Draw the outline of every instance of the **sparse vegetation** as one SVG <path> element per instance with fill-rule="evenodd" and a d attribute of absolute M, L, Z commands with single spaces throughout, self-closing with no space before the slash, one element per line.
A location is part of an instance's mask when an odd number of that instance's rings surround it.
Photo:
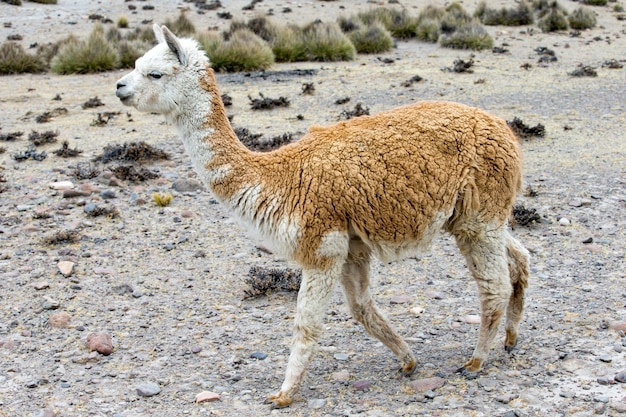
<path fill-rule="evenodd" d="M 254 71 L 268 69 L 274 62 L 274 56 L 272 50 L 267 43 L 258 36 L 248 29 L 243 28 L 234 32 L 229 40 L 219 44 L 212 50 L 206 51 L 210 59 L 212 67 L 217 71 L 231 72 L 244 71 Z"/>
<path fill-rule="evenodd" d="M 488 25 L 519 26 L 532 24 L 534 21 L 533 10 L 530 4 L 526 1 L 522 0 L 516 8 L 510 8 L 492 9 L 487 6 L 486 2 L 482 1 L 477 7 L 475 14 L 483 24 Z"/>
<path fill-rule="evenodd" d="M 590 29 L 596 26 L 597 20 L 594 12 L 587 8 L 583 7 L 579 7 L 572 12 L 568 19 L 570 27 L 573 29 L 581 30 Z"/>
<path fill-rule="evenodd" d="M 539 15 L 542 16 L 538 23 L 538 27 L 544 32 L 551 32 L 563 30 L 566 30 L 570 27 L 566 15 L 566 11 L 555 1 L 546 6 L 543 2 L 539 2 L 538 5 Z"/>
<path fill-rule="evenodd" d="M 523 122 L 521 118 L 515 117 L 512 121 L 507 121 L 507 123 L 511 129 L 519 138 L 526 139 L 533 137 L 545 137 L 545 127 L 542 123 L 532 127 Z"/>
<path fill-rule="evenodd" d="M 118 18 L 116 25 L 119 28 L 128 28 L 128 19 L 124 16 L 122 16 Z"/>
<path fill-rule="evenodd" d="M 51 70 L 56 73 L 61 74 L 79 74 L 108 71 L 118 68 L 119 62 L 117 51 L 104 35 L 104 31 L 101 25 L 97 25 L 91 33 L 87 41 L 72 40 L 63 46 L 55 57 L 51 60 Z"/>
<path fill-rule="evenodd" d="M 475 23 L 469 23 L 462 26 L 452 33 L 441 36 L 439 42 L 441 46 L 456 49 L 482 50 L 487 49 L 491 49 L 493 46 L 493 39 L 486 31 L 483 27 Z"/>
<path fill-rule="evenodd" d="M 379 22 L 375 22 L 363 25 L 359 28 L 348 33 L 348 37 L 356 49 L 358 53 L 368 54 L 379 53 L 390 51 L 393 47 L 393 38 L 387 29 Z"/>
<path fill-rule="evenodd" d="M 512 213 L 515 225 L 526 226 L 541 222 L 541 218 L 536 209 L 532 208 L 528 209 L 523 204 L 517 204 L 513 209 Z"/>
<path fill-rule="evenodd" d="M 32 131 L 29 135 L 28 140 L 35 146 L 40 146 L 45 144 L 54 143 L 58 141 L 57 137 L 60 133 L 57 131 L 46 131 L 42 133 L 36 131 Z"/>
<path fill-rule="evenodd" d="M 608 4 L 608 0 L 579 0 L 584 4 L 594 6 L 605 6 Z"/>
<path fill-rule="evenodd" d="M 410 15 L 406 10 L 402 9 L 379 7 L 359 14 L 358 15 L 361 21 L 368 25 L 378 21 L 381 24 L 395 37 L 401 39 L 407 39 L 415 37 L 418 20 Z"/>
<path fill-rule="evenodd" d="M 259 93 L 260 98 L 253 98 L 249 96 L 250 104 L 252 110 L 265 110 L 272 109 L 276 107 L 289 107 L 290 102 L 285 96 L 281 96 L 277 99 L 266 97 L 261 93 Z"/>
<path fill-rule="evenodd" d="M 244 298 L 252 298 L 267 295 L 272 292 L 281 291 L 287 291 L 296 292 L 299 290 L 302 277 L 301 271 L 288 268 L 268 268 L 256 266 L 250 268 L 248 275 L 245 281 L 249 288 L 244 290 Z"/>
<path fill-rule="evenodd" d="M 65 158 L 71 157 L 75 157 L 82 153 L 83 151 L 75 147 L 74 149 L 69 148 L 69 144 L 68 141 L 64 141 L 62 144 L 61 148 L 57 149 L 53 153 L 57 156 Z"/>
<path fill-rule="evenodd" d="M 104 147 L 102 155 L 96 157 L 93 161 L 98 162 L 107 163 L 111 161 L 139 161 L 156 160 L 169 159 L 168 154 L 164 151 L 150 145 L 143 141 L 139 142 L 124 143 L 123 145 L 108 145 Z"/>
<path fill-rule="evenodd" d="M 192 22 L 189 19 L 184 12 L 181 12 L 176 20 L 172 20 L 166 19 L 164 24 L 175 34 L 182 37 L 188 37 L 193 35 L 196 33 L 196 29 Z"/>
<path fill-rule="evenodd" d="M 152 194 L 152 197 L 154 201 L 158 207 L 165 207 L 170 205 L 174 197 L 171 193 L 165 193 L 161 194 L 161 193 L 156 192 Z"/>
<path fill-rule="evenodd" d="M 348 61 L 354 59 L 356 53 L 356 49 L 350 40 L 341 30 L 339 26 L 336 22 L 327 23 L 315 22 L 306 27 L 303 31 L 304 41 L 308 59 L 314 61 L 321 61 L 325 62 L 336 61 Z"/>
<path fill-rule="evenodd" d="M 55 245 L 65 243 L 73 243 L 78 241 L 80 237 L 79 233 L 75 230 L 62 230 L 54 233 L 44 238 L 44 243 L 51 245 Z"/>
<path fill-rule="evenodd" d="M 43 60 L 38 56 L 33 55 L 26 52 L 21 45 L 13 42 L 4 42 L 0 48 L 0 75 L 16 74 L 23 73 L 37 73 L 46 71 L 46 66 Z"/>

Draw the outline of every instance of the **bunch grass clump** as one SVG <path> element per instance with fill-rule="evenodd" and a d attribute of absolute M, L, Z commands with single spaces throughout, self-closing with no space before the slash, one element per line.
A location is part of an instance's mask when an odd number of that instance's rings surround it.
<path fill-rule="evenodd" d="M 128 28 L 128 19 L 124 16 L 120 16 L 122 17 L 119 17 L 116 23 L 117 27 L 120 28 Z"/>
<path fill-rule="evenodd" d="M 356 53 L 356 49 L 350 40 L 341 30 L 339 26 L 336 22 L 322 23 L 324 22 L 314 22 L 303 29 L 303 37 L 308 59 L 314 61 L 330 62 L 335 61 L 345 61 L 354 60 Z"/>
<path fill-rule="evenodd" d="M 217 71 L 231 72 L 246 71 L 255 71 L 267 69 L 274 63 L 274 55 L 269 45 L 258 36 L 248 29 L 240 29 L 233 33 L 229 40 L 219 44 L 211 51 L 207 50 L 207 54 L 210 59 L 212 67 Z"/>
<path fill-rule="evenodd" d="M 193 35 L 196 33 L 196 29 L 194 25 L 184 12 L 181 12 L 176 20 L 172 21 L 167 18 L 164 24 L 176 35 L 180 37 L 188 37 Z"/>
<path fill-rule="evenodd" d="M 493 39 L 482 26 L 474 22 L 462 26 L 450 34 L 442 35 L 439 40 L 441 46 L 454 49 L 459 49 L 478 50 L 491 49 L 493 46 Z"/>
<path fill-rule="evenodd" d="M 117 52 L 111 43 L 107 41 L 102 26 L 98 25 L 92 31 L 89 37 L 86 41 L 80 41 L 73 39 L 60 48 L 59 52 L 55 55 L 51 62 L 51 70 L 56 73 L 61 74 L 79 74 L 108 71 L 118 68 L 119 61 Z"/>
<path fill-rule="evenodd" d="M 516 8 L 505 8 L 497 9 L 489 8 L 484 0 L 479 4 L 475 12 L 475 16 L 478 17 L 483 24 L 488 25 L 519 26 L 532 24 L 534 21 L 533 10 L 530 4 L 526 1 L 522 0 Z"/>
<path fill-rule="evenodd" d="M 276 60 L 278 62 L 296 62 L 305 61 L 308 59 L 307 48 L 303 30 L 299 26 L 289 25 L 278 29 L 273 39 L 270 44 Z"/>
<path fill-rule="evenodd" d="M 608 0 L 581 0 L 581 3 L 588 5 L 597 6 L 606 6 L 608 2 Z"/>
<path fill-rule="evenodd" d="M 462 27 L 463 27 L 472 22 L 472 16 L 457 2 L 453 2 L 445 9 L 445 13 L 440 20 L 440 29 L 443 34 L 450 34 L 455 32 Z"/>
<path fill-rule="evenodd" d="M 391 50 L 394 44 L 393 39 L 389 31 L 379 22 L 374 22 L 367 25 L 362 25 L 359 29 L 348 32 L 348 37 L 356 49 L 357 53 L 369 54 L 386 52 Z"/>
<path fill-rule="evenodd" d="M 568 19 L 569 20 L 569 24 L 572 29 L 581 30 L 590 29 L 596 26 L 597 20 L 594 12 L 591 10 L 584 7 L 579 7 L 572 12 Z"/>
<path fill-rule="evenodd" d="M 407 39 L 415 37 L 418 20 L 414 17 L 410 16 L 408 12 L 404 9 L 400 10 L 392 8 L 379 7 L 365 12 L 359 13 L 358 18 L 366 24 L 371 24 L 376 21 L 380 23 L 391 33 L 393 37 L 401 39 Z"/>
<path fill-rule="evenodd" d="M 569 23 L 564 12 L 557 7 L 552 7 L 550 11 L 541 18 L 538 23 L 538 27 L 544 32 L 553 32 L 565 30 L 569 29 Z"/>
<path fill-rule="evenodd" d="M 35 3 L 46 4 L 57 4 L 57 0 L 28 0 Z"/>
<path fill-rule="evenodd" d="M 37 73 L 46 71 L 46 65 L 44 61 L 40 56 L 30 54 L 24 50 L 21 45 L 13 42 L 4 42 L 0 48 L 0 74 L 5 75 L 9 74 L 30 73 Z"/>

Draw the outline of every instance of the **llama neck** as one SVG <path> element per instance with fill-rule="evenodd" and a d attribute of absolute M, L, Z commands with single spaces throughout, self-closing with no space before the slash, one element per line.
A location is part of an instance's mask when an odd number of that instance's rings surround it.
<path fill-rule="evenodd" d="M 182 107 L 177 115 L 173 116 L 171 121 L 176 125 L 181 139 L 196 171 L 202 180 L 212 191 L 218 199 L 224 202 L 231 200 L 233 196 L 247 188 L 253 188 L 258 185 L 258 178 L 255 178 L 252 162 L 252 152 L 243 146 L 232 129 L 228 119 L 219 93 L 217 89 L 213 70 L 208 66 L 206 72 L 200 74 L 199 87 L 192 90 L 200 93 L 188 98 L 186 108 Z"/>

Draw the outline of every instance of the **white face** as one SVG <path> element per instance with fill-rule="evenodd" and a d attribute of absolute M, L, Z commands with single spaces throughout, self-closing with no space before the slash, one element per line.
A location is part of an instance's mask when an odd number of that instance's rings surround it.
<path fill-rule="evenodd" d="M 166 114 L 170 113 L 177 108 L 177 95 L 181 94 L 176 90 L 176 79 L 180 74 L 181 65 L 174 54 L 165 43 L 160 43 L 136 61 L 134 70 L 120 79 L 117 83 L 116 96 L 126 105 L 135 107 L 138 111 Z"/>

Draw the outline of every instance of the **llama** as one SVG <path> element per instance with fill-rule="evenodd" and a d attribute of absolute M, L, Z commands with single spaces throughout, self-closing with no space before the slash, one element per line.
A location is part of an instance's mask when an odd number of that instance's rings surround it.
<path fill-rule="evenodd" d="M 267 153 L 251 152 L 240 143 L 228 121 L 208 58 L 192 39 L 179 39 L 165 27 L 153 26 L 158 44 L 137 61 L 135 69 L 117 82 L 116 96 L 125 104 L 143 112 L 161 113 L 175 126 L 199 176 L 216 198 L 279 253 L 299 263 L 303 272 L 297 302 L 293 339 L 284 381 L 278 393 L 267 398 L 274 408 L 290 406 L 321 335 L 324 314 L 336 283 L 340 282 L 352 316 L 363 325 L 367 332 L 388 347 L 400 361 L 402 374 L 410 376 L 418 364 L 409 347 L 375 305 L 369 291 L 369 266 L 373 257 L 390 261 L 417 249 L 425 249 L 441 229 L 453 234 L 478 287 L 481 312 L 480 334 L 472 357 L 458 370 L 470 377 L 481 370 L 493 343 L 501 316 L 506 313 L 504 349 L 510 352 L 516 344 L 529 274 L 529 253 L 509 232 L 507 223 L 515 197 L 521 186 L 521 152 L 517 139 L 504 121 L 473 107 L 447 102 L 420 102 L 373 115 L 343 121 L 328 127 L 313 126 L 301 140 Z"/>

